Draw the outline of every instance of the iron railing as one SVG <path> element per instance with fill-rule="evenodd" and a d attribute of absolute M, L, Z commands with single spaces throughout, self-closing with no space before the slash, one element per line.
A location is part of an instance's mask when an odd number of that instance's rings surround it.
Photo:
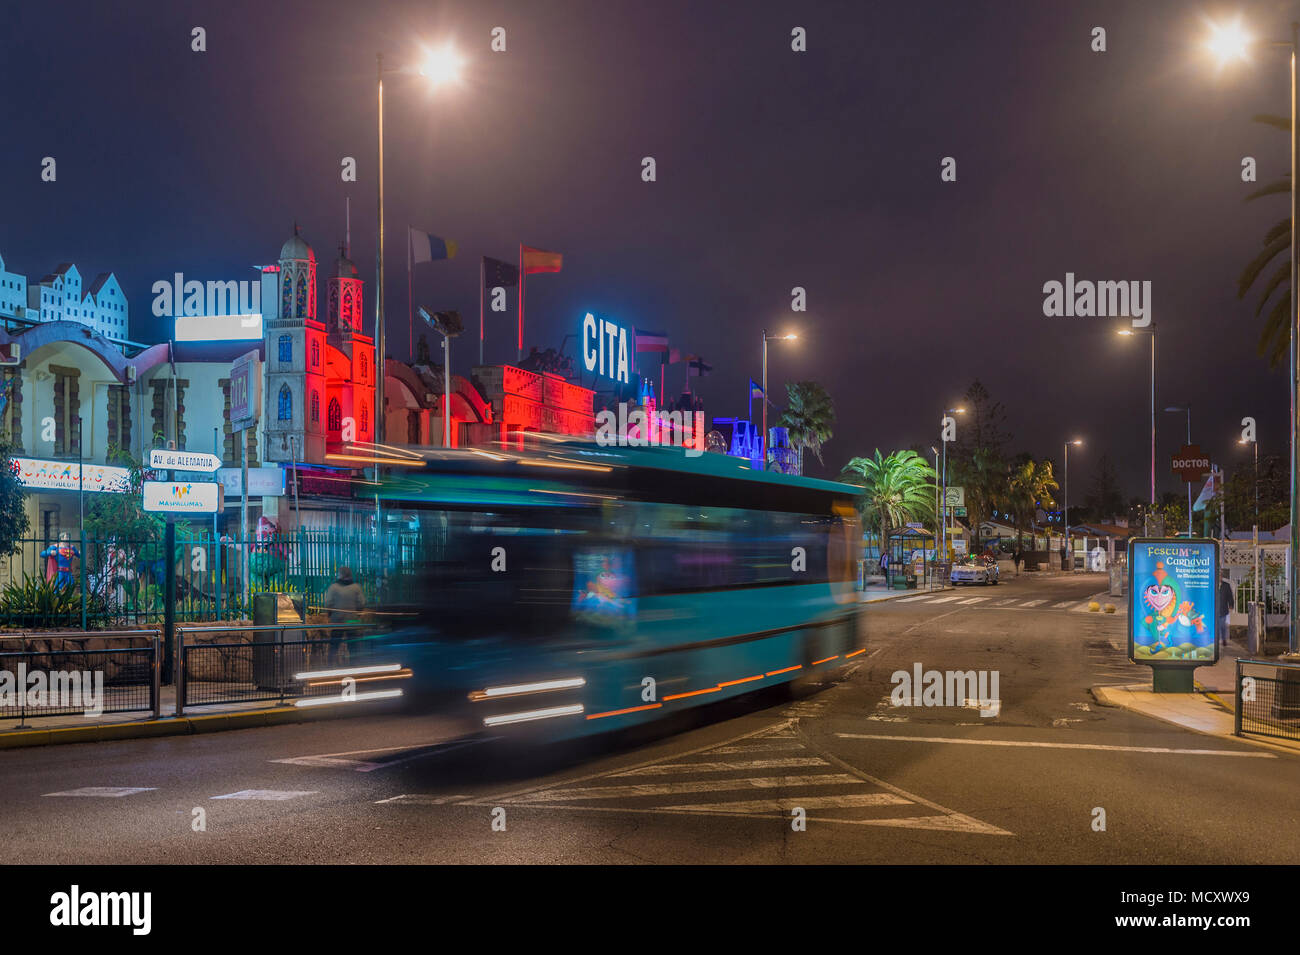
<path fill-rule="evenodd" d="M 299 699 L 340 695 L 343 688 L 342 677 L 299 678 L 301 674 L 362 665 L 369 659 L 368 644 L 375 636 L 387 632 L 387 625 L 362 623 L 329 625 L 292 623 L 254 626 L 188 626 L 177 629 L 179 659 L 176 674 L 176 716 L 182 715 L 186 706 Z M 227 639 L 201 643 L 191 642 L 193 638 L 206 634 L 219 637 L 246 636 L 252 639 Z M 324 633 L 323 637 L 306 638 L 307 634 Z"/>
<path fill-rule="evenodd" d="M 108 714 L 151 710 L 155 719 L 161 714 L 161 633 L 157 630 L 122 630 L 88 634 L 81 632 L 53 632 L 0 638 L 0 672 L 8 673 L 6 683 L 13 688 L 13 696 L 0 695 L 0 719 L 18 718 L 23 725 L 28 717 Z"/>
<path fill-rule="evenodd" d="M 1300 740 L 1300 665 L 1283 663 L 1238 659 L 1236 665 L 1235 708 L 1235 734 L 1239 736 L 1246 734 Z"/>

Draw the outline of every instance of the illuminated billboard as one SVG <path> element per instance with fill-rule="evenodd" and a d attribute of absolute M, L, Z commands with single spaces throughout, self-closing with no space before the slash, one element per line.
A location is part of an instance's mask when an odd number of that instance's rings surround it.
<path fill-rule="evenodd" d="M 1139 538 L 1131 541 L 1129 547 L 1129 657 L 1132 662 L 1163 666 L 1196 666 L 1217 662 L 1219 652 L 1216 631 L 1218 609 L 1218 541 L 1183 538 L 1158 539 Z"/>
<path fill-rule="evenodd" d="M 79 465 L 75 462 L 34 459 L 13 457 L 12 464 L 19 482 L 26 488 L 48 490 L 99 492 L 124 491 L 129 489 L 130 473 L 126 468 L 91 464 Z"/>

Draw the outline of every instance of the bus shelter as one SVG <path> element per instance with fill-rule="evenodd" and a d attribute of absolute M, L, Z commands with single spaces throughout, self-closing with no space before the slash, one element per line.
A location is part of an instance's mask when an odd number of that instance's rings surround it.
<path fill-rule="evenodd" d="M 904 527 L 889 534 L 887 586 L 893 589 L 913 589 L 926 581 L 935 552 L 935 539 L 933 533 L 923 528 Z"/>

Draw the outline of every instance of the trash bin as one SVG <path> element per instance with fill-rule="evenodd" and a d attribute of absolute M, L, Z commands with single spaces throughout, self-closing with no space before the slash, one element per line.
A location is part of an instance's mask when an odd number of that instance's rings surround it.
<path fill-rule="evenodd" d="M 286 694 L 295 690 L 298 685 L 292 675 L 304 671 L 306 662 L 305 629 L 284 629 L 275 631 L 256 631 L 253 649 L 253 679 L 258 689 Z M 260 593 L 253 596 L 253 622 L 255 626 L 264 626 L 304 622 L 305 602 L 301 596 L 282 593 Z"/>
<path fill-rule="evenodd" d="M 1112 596 L 1124 596 L 1127 579 L 1126 569 L 1117 563 L 1112 563 L 1109 568 L 1109 594 Z"/>

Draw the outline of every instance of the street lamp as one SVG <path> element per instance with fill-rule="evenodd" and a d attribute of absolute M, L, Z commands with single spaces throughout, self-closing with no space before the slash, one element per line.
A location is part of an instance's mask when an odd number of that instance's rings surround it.
<path fill-rule="evenodd" d="M 1080 446 L 1084 443 L 1080 438 L 1064 442 L 1064 499 L 1063 520 L 1065 539 L 1066 553 L 1070 561 L 1069 572 L 1073 571 L 1073 555 L 1069 530 L 1068 503 L 1068 452 L 1071 445 Z M 1085 539 L 1085 552 L 1087 543 Z M 1067 570 L 1063 565 L 1062 569 Z"/>
<path fill-rule="evenodd" d="M 459 336 L 463 330 L 463 323 L 457 311 L 440 312 L 432 315 L 422 305 L 418 310 L 420 317 L 432 328 L 443 336 L 444 366 L 444 389 L 442 413 L 444 425 L 444 448 L 450 448 L 451 427 L 450 376 L 450 339 Z"/>
<path fill-rule="evenodd" d="M 1254 456 L 1254 521 L 1252 533 L 1252 547 L 1254 570 L 1253 577 L 1254 593 L 1257 603 L 1262 597 L 1262 583 L 1260 579 L 1259 556 L 1259 473 L 1258 440 L 1256 436 L 1248 440 L 1244 438 L 1239 439 L 1239 444 L 1253 444 Z M 1223 497 L 1220 503 L 1221 510 L 1226 506 L 1226 482 L 1222 491 Z"/>
<path fill-rule="evenodd" d="M 378 132 L 377 191 L 378 236 L 377 241 L 377 267 L 375 301 L 375 362 L 376 376 L 375 443 L 382 443 L 385 439 L 384 368 L 385 357 L 384 263 L 384 75 L 393 73 L 416 74 L 425 77 L 433 88 L 459 81 L 464 61 L 449 43 L 439 48 L 425 50 L 418 65 L 414 68 L 385 69 L 382 54 L 377 54 L 377 100 Z"/>
<path fill-rule="evenodd" d="M 1292 21 L 1290 41 L 1272 41 L 1268 46 L 1290 49 L 1291 55 L 1290 71 L 1291 103 L 1290 114 L 1291 148 L 1290 178 L 1291 188 L 1290 249 L 1290 344 L 1289 348 L 1291 493 L 1288 573 L 1289 613 L 1289 649 L 1293 652 L 1300 648 L 1300 568 L 1300 469 L 1300 439 L 1297 397 L 1297 375 L 1300 370 L 1297 359 L 1297 340 L 1300 335 L 1300 314 L 1297 284 L 1300 279 L 1300 246 L 1297 241 L 1297 164 L 1300 153 L 1300 123 L 1298 119 L 1297 98 L 1300 93 L 1300 64 L 1297 54 L 1300 49 L 1300 23 Z M 1212 25 L 1207 47 L 1217 58 L 1221 67 L 1230 60 L 1245 59 L 1253 40 L 1238 20 L 1229 26 Z"/>
<path fill-rule="evenodd" d="M 1167 413 L 1186 413 L 1187 421 L 1187 445 L 1191 445 L 1190 426 L 1190 403 L 1184 406 L 1170 406 L 1163 409 Z M 1188 505 L 1187 509 L 1188 529 L 1188 537 L 1192 537 L 1192 484 L 1189 482 L 1187 486 L 1187 491 Z"/>
<path fill-rule="evenodd" d="M 1149 334 L 1151 343 L 1150 354 L 1150 418 L 1151 422 L 1150 437 L 1150 504 L 1153 509 L 1156 502 L 1156 424 L 1154 396 L 1155 392 L 1156 346 L 1155 325 L 1147 325 L 1144 330 Z M 1117 333 L 1122 336 L 1133 336 L 1138 333 L 1134 328 L 1129 327 L 1119 329 Z M 1148 524 L 1151 517 L 1148 513 Z"/>
<path fill-rule="evenodd" d="M 769 336 L 764 328 L 762 334 L 763 343 L 762 360 L 762 389 L 763 393 L 762 412 L 762 467 L 765 472 L 768 466 L 767 454 L 768 450 L 768 436 L 767 419 L 768 397 L 767 358 L 769 341 L 795 341 L 798 336 L 794 333 L 778 336 Z"/>
<path fill-rule="evenodd" d="M 1259 467 L 1258 444 L 1257 438 L 1247 439 L 1243 438 L 1238 441 L 1239 444 L 1252 444 L 1254 451 L 1254 502 L 1255 525 L 1258 526 L 1259 510 Z"/>
<path fill-rule="evenodd" d="M 942 479 L 943 488 L 941 502 L 941 553 L 946 561 L 947 553 L 947 512 L 946 451 L 948 440 L 945 433 L 941 432 L 941 441 L 943 448 Z M 941 427 L 948 416 L 954 414 L 964 414 L 967 410 L 963 407 L 944 409 Z"/>

